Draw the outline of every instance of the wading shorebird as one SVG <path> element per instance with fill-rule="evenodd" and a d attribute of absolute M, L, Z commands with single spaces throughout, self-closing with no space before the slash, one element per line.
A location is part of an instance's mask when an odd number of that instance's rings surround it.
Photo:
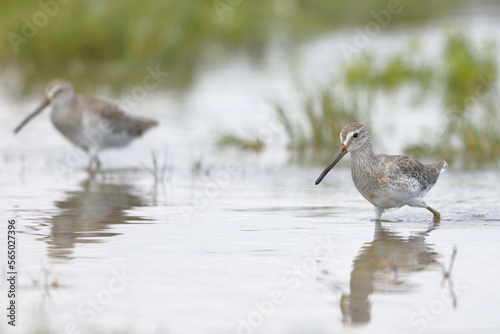
<path fill-rule="evenodd" d="M 340 133 L 341 147 L 331 162 L 314 183 L 318 185 L 327 174 L 341 159 L 346 153 L 351 152 L 351 171 L 354 184 L 363 197 L 375 206 L 376 220 L 380 220 L 385 209 L 396 208 L 406 205 L 425 208 L 434 214 L 434 222 L 440 222 L 440 213 L 426 204 L 423 197 L 436 183 L 441 172 L 445 170 L 447 166 L 446 161 L 442 160 L 435 164 L 425 165 L 407 156 L 376 154 L 373 151 L 369 133 L 363 125 L 358 123 L 352 123 L 345 126 Z"/>
<path fill-rule="evenodd" d="M 45 88 L 45 99 L 37 109 L 25 119 L 21 123 L 13 132 L 17 134 L 30 120 L 43 111 L 45 107 L 52 105 L 51 120 L 58 131 L 72 143 L 89 154 L 88 170 L 92 170 L 93 163 L 95 163 L 96 169 L 100 169 L 101 164 L 97 156 L 100 151 L 111 148 L 121 148 L 126 146 L 133 140 L 158 123 L 154 120 L 128 116 L 115 104 L 94 98 L 82 96 L 76 93 L 71 82 L 61 79 L 55 79 L 47 84 Z"/>

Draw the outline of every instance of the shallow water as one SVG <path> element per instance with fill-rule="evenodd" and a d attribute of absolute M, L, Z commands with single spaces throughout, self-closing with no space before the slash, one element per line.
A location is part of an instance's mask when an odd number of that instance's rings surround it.
<path fill-rule="evenodd" d="M 431 214 L 424 209 L 404 208 L 388 212 L 385 217 L 392 221 L 375 224 L 371 206 L 355 191 L 348 169 L 335 170 L 321 186 L 312 185 L 318 169 L 291 169 L 283 171 L 238 171 L 219 184 L 207 175 L 174 181 L 155 188 L 150 176 L 143 172 L 117 171 L 103 179 L 89 180 L 81 173 L 79 181 L 61 186 L 49 175 L 43 188 L 22 180 L 9 190 L 11 200 L 2 204 L 5 217 L 18 220 L 19 242 L 19 324 L 24 332 L 44 325 L 61 334 L 67 326 L 90 330 L 150 333 L 333 333 L 353 330 L 374 333 L 469 332 L 473 329 L 490 332 L 498 328 L 497 299 L 500 288 L 497 251 L 500 243 L 500 213 L 497 207 L 499 173 L 446 173 L 428 196 L 428 202 L 442 212 L 443 220 L 438 226 L 431 223 Z M 443 277 L 450 265 L 454 247 L 457 252 L 449 278 Z M 212 172 L 221 180 L 225 174 L 220 170 Z"/>
<path fill-rule="evenodd" d="M 496 333 L 500 328 L 498 317 L 500 225 L 498 171 L 458 172 L 451 165 L 425 200 L 442 214 L 442 222 L 435 226 L 427 209 L 405 208 L 384 213 L 389 222 L 375 224 L 373 207 L 356 192 L 346 164 L 337 166 L 318 187 L 313 184 L 322 169 L 288 166 L 283 132 L 265 98 L 278 97 L 293 105 L 297 99 L 292 65 L 288 61 L 288 50 L 271 47 L 265 60 L 256 69 L 245 57 L 237 57 L 226 64 L 203 67 L 196 85 L 186 93 L 151 92 L 132 112 L 160 120 L 160 125 L 125 150 L 105 152 L 102 156 L 105 172 L 93 178 L 81 170 L 87 161 L 53 129 L 46 112 L 13 137 L 11 130 L 38 103 L 39 95 L 13 101 L 6 92 L 0 97 L 2 139 L 0 169 L 2 222 L 0 234 L 5 236 L 8 218 L 18 221 L 18 332 L 81 333 L 333 333 L 344 332 L 383 333 Z M 421 136 L 430 126 L 439 127 L 439 105 L 421 105 L 417 111 L 404 106 L 405 93 L 375 104 L 372 129 L 377 152 L 400 154 L 403 144 Z M 303 70 L 298 73 L 307 84 L 329 79 L 339 61 L 338 44 L 351 38 L 350 32 L 340 32 L 303 44 L 296 53 Z M 260 155 L 215 147 L 218 131 L 226 129 L 239 133 L 258 132 L 266 141 L 267 149 Z M 384 33 L 373 42 L 383 54 L 388 43 L 405 49 L 408 31 Z M 440 44 L 441 29 L 420 29 L 430 56 Z M 497 20 L 470 23 L 473 36 L 485 31 L 500 31 Z M 151 149 L 165 168 L 157 181 L 152 174 Z M 1 321 L 0 332 L 15 332 Z M 400 121 L 413 126 L 397 127 Z M 4 267 L 2 281 L 8 276 Z"/>

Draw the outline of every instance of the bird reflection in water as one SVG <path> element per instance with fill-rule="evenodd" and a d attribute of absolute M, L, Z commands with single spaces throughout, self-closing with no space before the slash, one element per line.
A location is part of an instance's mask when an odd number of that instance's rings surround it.
<path fill-rule="evenodd" d="M 443 272 L 443 283 L 447 281 L 454 307 L 456 307 L 456 298 L 451 279 L 451 272 L 456 253 L 454 248 L 448 271 L 438 260 L 439 254 L 433 250 L 431 246 L 425 242 L 426 237 L 440 225 L 435 224 L 425 231 L 415 233 L 408 237 L 403 237 L 394 232 L 377 222 L 375 227 L 374 240 L 364 245 L 361 249 L 359 254 L 354 260 L 349 284 L 350 294 L 343 293 L 340 300 L 340 307 L 342 314 L 342 321 L 346 324 L 360 325 L 367 324 L 371 319 L 371 303 L 369 299 L 370 295 L 375 292 L 401 293 L 414 291 L 419 287 L 414 284 L 409 283 L 406 278 L 412 273 L 441 268 Z"/>
<path fill-rule="evenodd" d="M 146 221 L 150 220 L 142 217 L 128 215 L 126 211 L 134 207 L 144 206 L 143 200 L 138 196 L 133 194 L 135 188 L 126 184 L 115 184 L 108 182 L 98 182 L 92 176 L 80 183 L 81 189 L 66 192 L 66 199 L 54 202 L 60 212 L 49 220 L 51 228 L 50 234 L 46 237 L 46 241 L 49 245 L 49 256 L 56 258 L 70 258 L 76 245 L 80 243 L 97 243 L 104 242 L 104 238 L 112 237 L 122 233 L 109 231 L 116 224 L 124 224 L 129 222 Z"/>

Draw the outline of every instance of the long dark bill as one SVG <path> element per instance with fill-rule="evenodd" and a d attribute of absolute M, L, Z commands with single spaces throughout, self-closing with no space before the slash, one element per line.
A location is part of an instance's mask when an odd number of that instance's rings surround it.
<path fill-rule="evenodd" d="M 42 103 L 35 111 L 26 118 L 24 119 L 20 125 L 15 128 L 14 133 L 17 134 L 29 121 L 40 113 L 50 102 L 50 101 L 46 99 Z"/>
<path fill-rule="evenodd" d="M 348 153 L 348 152 L 344 146 L 342 144 L 342 146 L 337 153 L 334 158 L 332 162 L 328 165 L 315 182 L 316 185 L 318 185 L 333 167 L 341 160 L 344 155 Z"/>

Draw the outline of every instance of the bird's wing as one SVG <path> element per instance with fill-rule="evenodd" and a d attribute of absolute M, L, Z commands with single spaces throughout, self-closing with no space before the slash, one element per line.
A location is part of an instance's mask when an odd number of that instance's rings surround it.
<path fill-rule="evenodd" d="M 129 116 L 116 104 L 95 98 L 85 97 L 80 97 L 86 101 L 81 105 L 86 105 L 86 117 L 88 122 L 100 127 L 104 127 L 112 133 L 119 133 L 125 131 L 133 135 L 141 135 L 146 130 L 153 126 L 158 125 L 157 121 L 148 119 Z"/>
<path fill-rule="evenodd" d="M 393 161 L 392 165 L 405 177 L 416 181 L 420 184 L 422 191 L 426 192 L 431 189 L 436 182 L 438 178 L 439 174 L 435 168 L 431 168 L 423 164 L 418 161 L 406 156 L 397 155 L 395 156 L 390 156 Z"/>

